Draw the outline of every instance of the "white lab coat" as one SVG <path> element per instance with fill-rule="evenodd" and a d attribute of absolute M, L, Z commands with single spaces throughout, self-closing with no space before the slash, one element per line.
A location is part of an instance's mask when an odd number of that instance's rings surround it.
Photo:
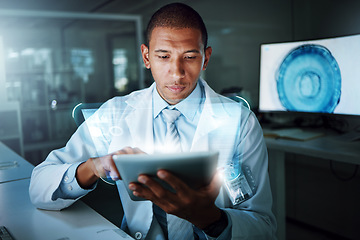
<path fill-rule="evenodd" d="M 276 221 L 271 211 L 272 199 L 267 171 L 268 163 L 266 147 L 263 138 L 261 129 L 253 113 L 239 104 L 217 94 L 201 79 L 200 83 L 204 86 L 206 98 L 201 116 L 193 140 L 190 151 L 219 150 L 219 167 L 225 166 L 235 157 L 240 157 L 242 164 L 249 166 L 255 179 L 257 187 L 256 194 L 250 199 L 237 206 L 233 207 L 225 191 L 222 189 L 216 201 L 217 206 L 225 210 L 231 219 L 232 225 L 232 239 L 274 239 Z M 156 88 L 154 84 L 146 89 L 134 92 L 127 96 L 114 98 L 108 101 L 76 131 L 64 148 L 52 152 L 45 161 L 35 168 L 32 175 L 30 187 L 30 196 L 33 204 L 39 208 L 56 210 L 67 207 L 78 199 L 52 199 L 53 194 L 57 189 L 63 178 L 64 174 L 71 164 L 81 161 L 86 161 L 89 157 L 101 156 L 115 151 L 127 146 L 136 147 L 150 154 L 154 151 L 152 107 L 152 91 Z M 129 197 L 124 185 L 120 180 L 117 185 L 130 232 L 132 236 L 138 231 L 145 237 L 149 230 L 153 217 L 151 201 L 132 201 Z M 240 156 L 234 156 L 235 151 L 238 146 L 241 150 Z"/>

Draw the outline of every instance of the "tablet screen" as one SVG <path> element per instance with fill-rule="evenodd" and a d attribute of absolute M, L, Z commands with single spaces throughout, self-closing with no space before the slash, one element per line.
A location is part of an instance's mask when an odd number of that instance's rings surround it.
<path fill-rule="evenodd" d="M 145 174 L 151 176 L 165 188 L 174 192 L 170 185 L 156 177 L 156 172 L 161 169 L 167 170 L 169 171 L 181 179 L 189 186 L 194 189 L 200 188 L 209 184 L 217 169 L 218 152 L 188 152 L 184 153 L 160 154 L 126 154 L 113 156 L 114 161 L 131 199 L 138 201 L 144 199 L 134 196 L 128 188 L 129 183 L 133 182 L 137 182 L 137 179 L 140 174 Z"/>

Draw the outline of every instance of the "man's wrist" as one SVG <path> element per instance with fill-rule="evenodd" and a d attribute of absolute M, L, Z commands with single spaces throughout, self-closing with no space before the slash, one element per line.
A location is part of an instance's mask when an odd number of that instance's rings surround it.
<path fill-rule="evenodd" d="M 90 188 L 98 179 L 98 178 L 95 174 L 93 169 L 94 167 L 91 159 L 88 160 L 79 165 L 76 171 L 76 175 L 75 176 L 80 186 L 85 189 Z"/>
<path fill-rule="evenodd" d="M 203 229 L 215 222 L 219 220 L 221 217 L 221 209 L 215 206 L 215 203 L 213 206 L 205 208 L 202 212 L 197 213 L 197 217 L 192 219 L 193 220 L 187 219 L 189 221 L 198 228 L 201 229 Z"/>
<path fill-rule="evenodd" d="M 221 211 L 221 215 L 220 219 L 214 222 L 208 226 L 202 229 L 205 234 L 212 237 L 216 237 L 220 236 L 223 231 L 225 230 L 228 225 L 228 219 L 226 214 L 223 210 L 219 210 Z"/>

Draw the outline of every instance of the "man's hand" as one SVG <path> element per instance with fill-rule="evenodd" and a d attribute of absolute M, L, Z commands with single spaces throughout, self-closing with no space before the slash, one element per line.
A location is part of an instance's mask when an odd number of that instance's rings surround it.
<path fill-rule="evenodd" d="M 145 186 L 135 183 L 130 183 L 128 187 L 132 190 L 134 195 L 151 201 L 168 213 L 175 215 L 192 223 L 196 226 L 202 229 L 221 218 L 221 210 L 215 206 L 215 201 L 219 193 L 221 183 L 220 174 L 216 173 L 209 185 L 199 189 L 195 190 L 192 189 L 181 180 L 169 172 L 164 170 L 160 170 L 156 173 L 158 177 L 168 183 L 177 193 L 173 193 L 165 189 L 157 182 L 151 178 L 145 175 L 141 175 L 137 178 L 139 182 L 145 185 Z"/>
<path fill-rule="evenodd" d="M 109 177 L 115 181 L 121 179 L 120 175 L 116 167 L 112 157 L 115 155 L 126 154 L 139 154 L 144 152 L 137 148 L 125 147 L 125 148 L 107 155 L 101 157 L 88 159 L 88 160 L 80 165 L 79 166 L 76 173 L 76 177 L 79 183 L 82 188 L 88 188 L 92 186 L 100 177 L 105 179 Z"/>

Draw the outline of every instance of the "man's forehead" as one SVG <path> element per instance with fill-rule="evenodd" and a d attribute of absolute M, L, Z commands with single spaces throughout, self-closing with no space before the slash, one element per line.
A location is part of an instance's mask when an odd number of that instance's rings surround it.
<path fill-rule="evenodd" d="M 149 43 L 149 45 L 154 45 L 152 44 L 166 46 L 166 45 L 170 46 L 173 44 L 178 42 L 184 45 L 193 45 L 192 49 L 202 48 L 203 44 L 201 36 L 201 31 L 195 28 L 177 28 L 161 27 L 157 27 L 153 29 Z"/>

